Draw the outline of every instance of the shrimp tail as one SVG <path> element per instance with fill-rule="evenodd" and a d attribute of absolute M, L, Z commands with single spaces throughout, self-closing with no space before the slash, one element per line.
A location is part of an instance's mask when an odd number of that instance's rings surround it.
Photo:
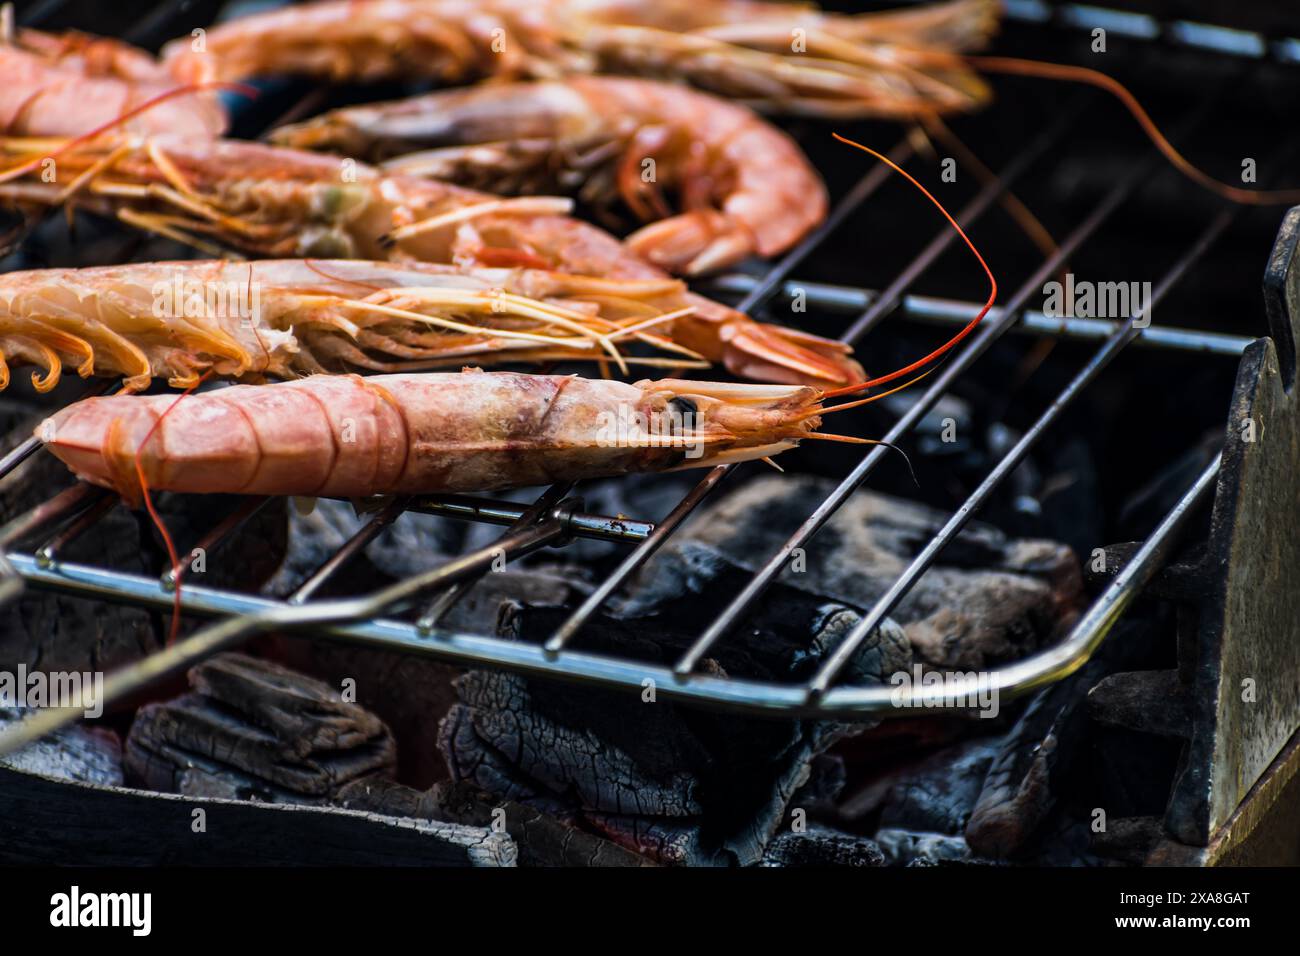
<path fill-rule="evenodd" d="M 811 382 L 822 382 L 832 385 L 850 384 L 862 380 L 865 374 L 860 364 L 850 356 L 848 347 L 841 343 L 774 325 L 747 321 L 724 329 L 722 336 L 722 362 L 732 374 L 755 381 L 766 381 L 785 384 L 807 384 Z"/>
<path fill-rule="evenodd" d="M 712 209 L 698 209 L 655 222 L 643 227 L 627 238 L 626 243 L 637 254 L 672 273 L 694 277 L 709 273 L 741 260 L 758 251 L 754 232 L 742 222 L 720 211 Z"/>

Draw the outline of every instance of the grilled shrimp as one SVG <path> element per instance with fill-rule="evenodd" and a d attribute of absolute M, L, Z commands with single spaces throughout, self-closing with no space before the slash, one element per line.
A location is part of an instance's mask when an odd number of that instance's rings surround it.
<path fill-rule="evenodd" d="M 46 447 L 79 476 L 138 503 L 143 492 L 135 465 L 139 461 L 148 489 L 195 492 L 351 497 L 385 494 L 482 491 L 632 473 L 707 466 L 775 455 L 816 434 L 823 393 L 813 387 L 715 383 L 684 380 L 626 382 L 467 369 L 459 373 L 323 376 L 265 386 L 231 386 L 180 397 L 123 395 L 82 400 L 60 411 L 36 430 Z"/>
<path fill-rule="evenodd" d="M 466 357 L 500 362 L 578 359 L 694 367 L 708 366 L 689 350 L 652 335 L 653 327 L 678 317 L 649 304 L 679 284 L 670 279 L 619 282 L 538 270 L 458 269 L 421 263 L 393 264 L 359 261 L 294 259 L 240 263 L 218 260 L 8 273 L 0 277 L 0 388 L 8 385 L 8 362 L 16 360 L 45 369 L 32 380 L 41 392 L 57 385 L 64 362 L 74 362 L 80 375 L 123 375 L 127 390 L 138 390 L 161 376 L 177 387 L 194 386 L 207 372 L 230 378 L 290 377 L 329 370 L 399 371 L 462 364 Z M 623 358 L 617 345 L 635 337 L 674 354 L 671 359 Z"/>
<path fill-rule="evenodd" d="M 490 76 L 548 78 L 579 72 L 614 72 L 683 80 L 767 111 L 827 116 L 909 117 L 922 113 L 970 110 L 987 100 L 988 90 L 955 53 L 981 46 L 997 25 L 997 0 L 956 0 L 890 12 L 847 15 L 824 13 L 806 4 L 721 0 L 322 0 L 237 19 L 207 32 L 199 42 L 187 37 L 170 43 L 163 55 L 177 77 L 185 81 L 236 80 L 264 74 L 301 73 L 338 80 L 415 77 L 460 83 Z"/>
<path fill-rule="evenodd" d="M 552 197 L 506 199 L 419 177 L 384 174 L 365 165 L 306 152 L 224 140 L 183 141 L 102 136 L 93 141 L 50 150 L 57 158 L 60 182 L 44 182 L 40 150 L 10 176 L 0 173 L 0 197 L 25 209 L 77 204 L 185 242 L 215 256 L 223 246 L 266 258 L 297 256 L 428 262 L 471 269 L 517 267 L 603 278 L 611 294 L 625 281 L 648 309 L 680 313 L 678 318 L 653 330 L 743 377 L 791 383 L 848 383 L 864 377 L 846 345 L 756 321 L 730 308 L 688 292 L 606 232 L 564 215 L 571 201 Z M 20 153 L 20 142 L 0 141 L 9 153 Z M 660 283 L 661 292 L 650 296 L 642 282 Z"/>
<path fill-rule="evenodd" d="M 0 132 L 17 136 L 72 136 L 91 132 L 177 89 L 169 71 L 147 54 L 119 41 L 72 32 L 60 35 L 20 29 L 10 43 L 0 43 Z M 196 92 L 165 99 L 122 122 L 127 131 L 143 133 L 168 132 L 187 137 L 219 136 L 226 123 L 224 112 L 213 94 Z"/>
<path fill-rule="evenodd" d="M 388 169 L 507 192 L 575 191 L 582 200 L 603 209 L 619 198 L 640 221 L 651 222 L 626 240 L 632 249 L 654 263 L 679 274 L 695 275 L 728 266 L 752 253 L 770 257 L 790 247 L 824 218 L 828 202 L 824 185 L 798 146 L 785 134 L 745 108 L 671 84 L 602 76 L 554 81 L 488 85 L 339 110 L 274 133 L 276 142 L 376 159 L 411 153 L 387 164 Z M 672 215 L 670 200 L 681 212 Z"/>

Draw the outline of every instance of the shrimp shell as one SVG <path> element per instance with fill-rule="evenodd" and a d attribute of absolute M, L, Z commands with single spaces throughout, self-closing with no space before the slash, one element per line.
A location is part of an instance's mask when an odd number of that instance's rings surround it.
<path fill-rule="evenodd" d="M 274 133 L 274 140 L 289 146 L 324 149 L 372 159 L 433 147 L 387 164 L 388 169 L 502 191 L 541 192 L 570 189 L 589 202 L 607 206 L 619 197 L 643 221 L 659 220 L 629 237 L 630 248 L 656 264 L 678 274 L 696 275 L 730 266 L 749 255 L 773 256 L 789 248 L 825 218 L 828 203 L 825 186 L 794 140 L 747 109 L 669 83 L 612 77 L 572 77 L 562 81 L 487 85 L 466 90 L 445 91 L 395 102 L 342 109 Z M 669 216 L 668 202 L 675 193 L 682 212 Z"/>
<path fill-rule="evenodd" d="M 794 446 L 819 426 L 817 389 L 793 386 L 731 385 L 674 380 L 623 382 L 466 369 L 459 374 L 316 376 L 284 384 L 220 388 L 183 397 L 123 395 L 83 400 L 60 411 L 36 430 L 47 448 L 83 479 L 114 490 L 132 502 L 141 500 L 137 458 L 150 488 L 181 492 L 360 497 L 372 495 L 480 491 L 713 464 L 771 455 Z"/>
<path fill-rule="evenodd" d="M 244 263 L 202 260 L 91 268 L 15 272 L 0 276 L 0 388 L 8 386 L 10 358 L 45 367 L 45 373 L 32 378 L 42 392 L 57 385 L 63 362 L 74 362 L 80 375 L 125 375 L 127 390 L 139 390 L 160 376 L 176 387 L 191 387 L 207 370 L 226 378 L 289 378 L 328 369 L 390 371 L 454 365 L 474 356 L 498 361 L 619 358 L 610 336 L 629 316 L 589 293 L 605 291 L 596 279 L 535 270 L 465 270 L 419 263 L 401 265 L 347 260 L 270 260 Z M 651 300 L 675 285 L 670 279 L 621 289 L 624 304 L 640 295 Z"/>
<path fill-rule="evenodd" d="M 823 116 L 913 118 L 921 114 L 971 110 L 989 99 L 988 89 L 954 52 L 981 47 L 998 24 L 998 0 L 959 0 L 891 11 L 856 14 L 825 13 L 810 5 L 742 0 L 322 0 L 236 19 L 208 31 L 200 46 L 187 36 L 167 45 L 163 55 L 176 76 L 186 81 L 237 80 L 265 74 L 302 73 L 338 81 L 414 77 L 459 83 L 486 78 L 550 78 L 577 73 L 618 73 L 682 80 L 765 111 Z"/>
<path fill-rule="evenodd" d="M 0 45 L 0 132 L 17 136 L 72 136 L 89 133 L 178 86 L 167 70 L 145 53 L 115 40 L 74 33 L 55 35 L 21 29 L 12 43 Z M 213 94 L 193 93 L 165 100 L 124 122 L 123 130 L 133 133 L 168 133 L 191 138 L 218 136 L 227 125 L 224 112 Z"/>

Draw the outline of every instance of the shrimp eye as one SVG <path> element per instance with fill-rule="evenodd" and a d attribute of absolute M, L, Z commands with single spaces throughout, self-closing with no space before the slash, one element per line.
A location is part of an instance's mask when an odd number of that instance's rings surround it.
<path fill-rule="evenodd" d="M 673 397 L 668 403 L 670 410 L 676 415 L 684 418 L 688 416 L 694 416 L 698 414 L 698 408 L 695 402 L 689 398 L 679 397 Z"/>

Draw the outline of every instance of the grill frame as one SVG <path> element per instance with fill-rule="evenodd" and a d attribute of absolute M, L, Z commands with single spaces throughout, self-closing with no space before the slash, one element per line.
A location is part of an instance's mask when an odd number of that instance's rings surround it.
<path fill-rule="evenodd" d="M 678 529 L 737 466 L 716 466 L 658 523 L 587 514 L 566 487 L 551 487 L 530 506 L 464 496 L 433 496 L 389 502 L 284 602 L 186 584 L 181 602 L 186 613 L 227 619 L 219 650 L 263 630 L 308 627 L 321 636 L 469 665 L 502 666 L 537 676 L 641 691 L 649 679 L 665 697 L 686 703 L 768 714 L 855 718 L 927 712 L 923 705 L 964 692 L 962 687 L 912 688 L 900 703 L 894 688 L 833 686 L 854 644 L 841 644 L 810 681 L 795 686 L 717 677 L 694 671 L 709 649 L 728 635 L 772 583 L 790 558 L 868 478 L 887 452 L 877 447 L 868 452 L 672 668 L 587 653 L 571 647 L 593 615 Z M 507 525 L 509 530 L 489 548 L 510 558 L 578 535 L 635 542 L 633 550 L 542 647 L 439 629 L 429 611 L 417 625 L 381 618 L 375 600 L 309 601 L 309 597 L 405 509 Z M 1239 355 L 1250 341 L 1237 336 L 1125 324 L 1081 326 L 1024 313 L 1031 296 L 1132 196 L 1158 161 L 1153 157 L 1121 179 L 1000 309 L 990 314 L 975 337 L 940 367 L 925 393 L 883 436 L 891 444 L 908 434 L 947 390 L 998 338 L 1015 328 L 1046 335 L 1055 328 L 1105 339 L 1104 344 L 964 502 L 847 640 L 858 643 L 888 614 L 1069 403 L 1131 342 L 1224 355 Z M 173 604 L 173 582 L 60 561 L 59 550 L 107 511 L 103 496 L 87 492 L 57 499 L 11 523 L 2 534 L 8 568 L 0 568 L 0 595 L 11 594 L 20 581 L 35 587 L 166 610 Z M 997 672 L 993 686 L 1007 700 L 1067 676 L 1084 663 L 1170 555 L 1189 516 L 1208 502 L 1219 475 L 1217 457 L 1188 489 L 1125 567 L 1093 602 L 1063 642 Z M 754 313 L 796 281 L 792 276 L 890 177 L 887 168 L 873 165 L 835 205 L 826 222 L 747 287 L 738 309 Z M 854 288 L 840 292 L 865 304 L 844 338 L 854 342 L 896 311 L 910 313 L 907 292 L 957 236 L 945 226 L 887 288 L 878 293 Z M 1065 136 L 1068 114 L 1016 155 L 956 216 L 965 228 L 977 221 L 1015 180 Z M 425 591 L 462 592 L 485 569 L 482 550 L 396 586 L 407 603 Z M 178 673 L 214 651 L 214 641 L 194 643 L 191 636 L 118 675 L 124 680 Z M 1237 210 L 1220 209 L 1165 276 L 1161 289 L 1172 287 L 1227 227 Z M 126 39 L 146 42 L 184 12 L 182 0 L 169 0 Z M 203 542 L 215 548 L 256 509 L 248 502 L 208 533 Z M 7 547 L 42 526 L 64 524 L 30 553 Z M 10 472 L 40 446 L 33 439 L 0 459 L 0 477 Z M 1053 15 L 1067 28 L 1087 27 L 1077 4 Z M 899 164 L 913 157 L 912 141 L 906 136 L 888 155 Z M 1266 42 L 1258 58 L 1285 57 L 1287 49 Z M 1008 15 L 1034 20 L 1030 4 L 1012 4 Z M 947 321 L 975 306 L 948 303 Z M 48 17 L 64 3 L 46 1 L 39 12 Z M 228 620 L 238 615 L 257 615 L 240 623 Z"/>

